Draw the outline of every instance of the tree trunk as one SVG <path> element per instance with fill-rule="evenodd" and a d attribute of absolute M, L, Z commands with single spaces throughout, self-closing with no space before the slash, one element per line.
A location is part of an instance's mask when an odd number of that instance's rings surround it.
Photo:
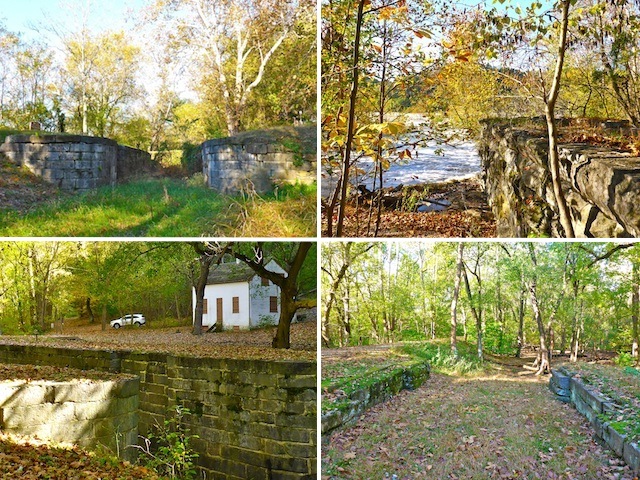
<path fill-rule="evenodd" d="M 281 287 L 281 309 L 277 331 L 272 343 L 273 348 L 290 348 L 290 326 L 297 309 L 294 299 L 297 292 L 294 284 L 287 283 L 287 284 Z"/>
<path fill-rule="evenodd" d="M 522 354 L 522 349 L 525 345 L 524 332 L 525 303 L 525 294 L 526 292 L 523 286 L 521 286 L 519 297 L 518 308 L 518 336 L 517 343 L 518 341 L 516 357 L 520 358 Z"/>
<path fill-rule="evenodd" d="M 202 329 L 204 309 L 204 298 L 205 290 L 208 279 L 211 264 L 213 260 L 213 256 L 209 255 L 203 255 L 199 260 L 200 265 L 199 274 L 195 287 L 195 293 L 196 301 L 193 328 L 192 333 L 196 335 L 202 335 Z M 209 308 L 215 308 L 212 304 Z"/>
<path fill-rule="evenodd" d="M 95 316 L 92 310 L 91 305 L 91 299 L 92 298 L 88 297 L 86 299 L 86 308 L 89 315 L 90 323 L 94 323 L 95 321 Z"/>
<path fill-rule="evenodd" d="M 558 136 L 557 127 L 555 119 L 555 106 L 560 89 L 563 66 L 567 45 L 568 15 L 570 4 L 570 0 L 563 0 L 561 3 L 562 12 L 560 37 L 553 80 L 550 92 L 545 104 L 545 112 L 548 134 L 549 147 L 548 158 L 554 194 L 556 201 L 562 227 L 567 238 L 574 238 L 575 236 L 568 205 L 562 189 L 560 177 L 560 170 L 558 148 Z"/>
<path fill-rule="evenodd" d="M 456 335 L 457 331 L 457 306 L 463 267 L 463 257 L 464 243 L 458 242 L 458 248 L 457 267 L 454 288 L 454 293 L 452 298 L 450 311 L 451 313 L 450 321 L 451 325 L 450 336 L 450 344 L 451 354 L 457 357 L 458 353 L 457 348 L 457 339 Z"/>
<path fill-rule="evenodd" d="M 347 136 L 344 148 L 344 153 L 341 179 L 342 177 L 339 205 L 338 218 L 336 228 L 336 236 L 341 237 L 343 234 L 344 221 L 348 190 L 351 158 L 351 153 L 355 131 L 355 114 L 359 82 L 359 57 L 361 30 L 363 21 L 365 0 L 359 0 L 356 21 L 356 26 L 352 67 L 352 80 L 347 125 Z"/>
<path fill-rule="evenodd" d="M 476 323 L 477 337 L 477 355 L 480 360 L 484 359 L 483 358 L 483 333 L 481 313 L 478 310 L 474 305 L 467 272 L 465 267 L 463 265 L 463 278 L 464 280 L 466 293 L 469 300 L 471 310 Z"/>
<path fill-rule="evenodd" d="M 343 299 L 343 326 L 344 332 L 345 344 L 349 344 L 351 333 L 351 322 L 350 299 L 350 291 L 348 283 L 345 286 L 342 301 Z"/>
<path fill-rule="evenodd" d="M 550 373 L 550 368 L 551 368 L 546 336 L 545 327 L 543 323 L 542 315 L 539 306 L 537 294 L 537 274 L 535 271 L 537 264 L 533 244 L 529 243 L 528 246 L 534 269 L 530 283 L 529 289 L 533 313 L 538 328 L 540 348 L 536 362 L 538 369 L 535 375 L 545 374 Z"/>
<path fill-rule="evenodd" d="M 107 306 L 105 302 L 102 307 L 102 311 L 101 326 L 102 331 L 106 331 L 107 323 Z"/>
<path fill-rule="evenodd" d="M 638 272 L 638 266 L 634 261 L 633 267 L 632 300 L 632 356 L 635 360 L 637 365 L 639 361 L 638 343 L 639 345 L 638 321 L 640 306 L 640 272 Z"/>
<path fill-rule="evenodd" d="M 326 304 L 321 326 L 321 336 L 323 344 L 327 347 L 330 345 L 330 316 L 336 297 L 337 289 L 345 276 L 351 264 L 351 248 L 354 243 L 348 242 L 341 244 L 343 257 L 343 264 L 333 280 L 329 292 L 329 296 Z"/>
<path fill-rule="evenodd" d="M 181 317 L 180 304 L 180 300 L 177 294 L 175 294 L 175 305 L 176 313 L 178 320 L 181 320 L 182 316 Z"/>
<path fill-rule="evenodd" d="M 577 362 L 578 347 L 580 331 L 580 327 L 578 321 L 578 283 L 574 278 L 573 283 L 573 304 L 574 304 L 572 317 L 571 330 L 570 357 L 570 362 Z"/>

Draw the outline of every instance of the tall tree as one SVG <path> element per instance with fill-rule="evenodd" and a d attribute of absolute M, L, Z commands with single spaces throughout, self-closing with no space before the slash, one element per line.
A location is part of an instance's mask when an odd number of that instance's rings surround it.
<path fill-rule="evenodd" d="M 243 116 L 252 92 L 261 82 L 271 60 L 291 31 L 297 17 L 302 10 L 314 9 L 311 1 L 244 0 L 240 1 L 224 0 L 213 2 L 205 0 L 156 0 L 155 18 L 163 18 L 165 25 L 174 28 L 173 40 L 182 47 L 191 47 L 205 58 L 203 65 L 210 67 L 221 93 L 229 135 L 234 135 L 241 131 Z"/>
<path fill-rule="evenodd" d="M 457 318 L 458 302 L 461 278 L 463 273 L 464 263 L 464 243 L 459 241 L 457 249 L 457 255 L 456 272 L 453 297 L 452 297 L 450 310 L 451 312 L 450 344 L 451 354 L 456 357 L 458 353 L 457 346 Z"/>
<path fill-rule="evenodd" d="M 273 348 L 290 348 L 290 326 L 297 309 L 315 305 L 315 299 L 308 299 L 300 298 L 300 294 L 315 291 L 315 281 L 312 289 L 307 285 L 300 285 L 301 273 L 308 254 L 313 245 L 311 242 L 305 242 L 286 244 L 267 244 L 258 241 L 253 247 L 253 255 L 248 255 L 236 246 L 232 254 L 253 269 L 259 276 L 269 280 L 280 288 L 281 301 L 279 321 L 277 331 L 272 343 Z M 279 273 L 268 270 L 266 265 L 270 256 L 284 267 L 285 273 Z"/>
<path fill-rule="evenodd" d="M 204 309 L 204 295 L 211 267 L 213 265 L 219 264 L 229 251 L 232 245 L 228 243 L 222 244 L 218 242 L 194 242 L 192 245 L 197 255 L 197 260 L 199 268 L 194 287 L 196 300 L 193 327 L 193 335 L 202 335 L 202 324 Z"/>

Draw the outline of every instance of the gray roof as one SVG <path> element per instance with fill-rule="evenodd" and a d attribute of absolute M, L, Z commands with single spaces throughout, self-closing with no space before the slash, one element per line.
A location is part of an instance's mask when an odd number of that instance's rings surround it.
<path fill-rule="evenodd" d="M 208 285 L 217 284 L 235 283 L 248 281 L 256 275 L 255 271 L 250 267 L 243 263 L 222 263 L 216 266 L 214 265 L 210 270 L 207 283 Z"/>

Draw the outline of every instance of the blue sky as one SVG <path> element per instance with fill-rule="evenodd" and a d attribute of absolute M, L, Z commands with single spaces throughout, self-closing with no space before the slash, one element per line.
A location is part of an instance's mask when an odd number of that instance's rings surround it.
<path fill-rule="evenodd" d="M 26 40 L 37 38 L 39 35 L 33 31 L 30 24 L 36 25 L 44 25 L 53 23 L 65 25 L 71 22 L 76 22 L 77 18 L 73 16 L 74 8 L 64 8 L 64 4 L 79 5 L 87 0 L 0 0 L 0 18 L 9 31 L 22 33 Z M 92 11 L 97 12 L 92 16 L 94 20 L 91 24 L 93 30 L 120 29 L 125 28 L 127 21 L 132 21 L 132 11 L 137 11 L 150 0 L 92 0 Z"/>

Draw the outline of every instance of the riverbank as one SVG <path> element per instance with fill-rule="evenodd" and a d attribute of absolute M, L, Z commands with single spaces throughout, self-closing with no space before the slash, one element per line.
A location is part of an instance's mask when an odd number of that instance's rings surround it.
<path fill-rule="evenodd" d="M 383 193 L 386 205 L 382 209 L 380 226 L 377 237 L 496 237 L 495 220 L 488 204 L 479 179 L 473 178 L 439 183 L 432 183 L 407 186 L 401 189 L 389 189 Z M 365 196 L 361 195 L 351 199 L 346 209 L 344 237 L 374 237 L 376 204 L 374 195 Z M 429 203 L 428 199 L 443 205 L 450 204 L 442 211 L 421 212 L 415 211 L 416 205 Z M 323 211 L 322 226 L 322 235 L 327 236 L 327 225 L 325 213 Z M 372 201 L 374 211 L 369 222 Z"/>

